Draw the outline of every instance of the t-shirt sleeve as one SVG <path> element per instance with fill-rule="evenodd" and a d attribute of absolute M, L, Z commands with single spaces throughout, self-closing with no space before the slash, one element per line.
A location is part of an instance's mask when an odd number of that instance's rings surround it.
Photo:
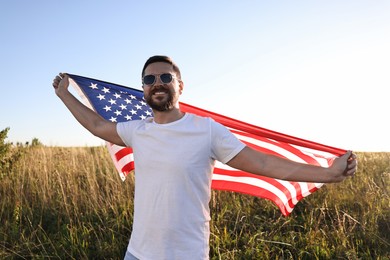
<path fill-rule="evenodd" d="M 120 137 L 127 147 L 132 147 L 132 140 L 133 132 L 135 128 L 137 122 L 135 121 L 128 121 L 126 122 L 118 122 L 116 128 L 117 128 L 117 132 Z"/>
<path fill-rule="evenodd" d="M 223 163 L 227 163 L 242 150 L 246 145 L 242 142 L 235 136 L 224 126 L 212 120 L 211 125 L 211 147 L 212 157 L 217 160 Z"/>

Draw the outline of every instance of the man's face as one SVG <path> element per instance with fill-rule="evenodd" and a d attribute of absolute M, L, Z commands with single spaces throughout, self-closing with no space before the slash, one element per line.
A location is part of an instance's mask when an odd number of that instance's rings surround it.
<path fill-rule="evenodd" d="M 143 84 L 144 94 L 145 99 L 149 106 L 154 110 L 162 112 L 171 110 L 178 105 L 179 96 L 182 92 L 183 85 L 182 82 L 176 79 L 176 74 L 173 70 L 172 66 L 168 63 L 162 62 L 157 62 L 151 64 L 145 69 L 144 76 L 151 75 L 155 75 L 155 82 L 152 84 Z M 172 81 L 168 83 L 162 82 L 160 75 L 165 74 L 163 73 L 168 73 L 173 75 Z"/>

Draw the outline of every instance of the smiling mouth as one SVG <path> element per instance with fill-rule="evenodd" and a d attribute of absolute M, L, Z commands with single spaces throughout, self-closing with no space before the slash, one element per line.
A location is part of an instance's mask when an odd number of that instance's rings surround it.
<path fill-rule="evenodd" d="M 162 87 L 158 87 L 160 88 L 156 88 L 152 90 L 151 94 L 154 95 L 161 95 L 168 94 L 169 92 L 169 90 Z"/>
<path fill-rule="evenodd" d="M 167 91 L 156 91 L 152 94 L 155 95 L 162 95 L 167 94 Z"/>

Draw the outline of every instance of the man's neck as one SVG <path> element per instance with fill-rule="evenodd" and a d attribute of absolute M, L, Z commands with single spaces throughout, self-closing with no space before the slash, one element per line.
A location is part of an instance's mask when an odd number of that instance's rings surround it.
<path fill-rule="evenodd" d="M 173 122 L 178 120 L 182 118 L 185 114 L 184 112 L 180 111 L 180 109 L 178 108 L 174 108 L 174 109 L 169 111 L 165 111 L 161 112 L 162 111 L 157 111 L 153 110 L 153 113 L 154 121 L 159 124 L 165 124 Z"/>

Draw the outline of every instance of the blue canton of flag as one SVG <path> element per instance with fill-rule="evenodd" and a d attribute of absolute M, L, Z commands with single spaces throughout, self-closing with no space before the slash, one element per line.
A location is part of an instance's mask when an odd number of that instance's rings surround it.
<path fill-rule="evenodd" d="M 142 91 L 94 79 L 69 74 L 71 81 L 73 80 L 77 84 L 72 84 L 79 93 L 85 103 L 104 118 L 112 122 L 121 122 L 133 120 L 142 120 L 152 116 L 152 111 L 145 101 L 143 95 Z"/>

